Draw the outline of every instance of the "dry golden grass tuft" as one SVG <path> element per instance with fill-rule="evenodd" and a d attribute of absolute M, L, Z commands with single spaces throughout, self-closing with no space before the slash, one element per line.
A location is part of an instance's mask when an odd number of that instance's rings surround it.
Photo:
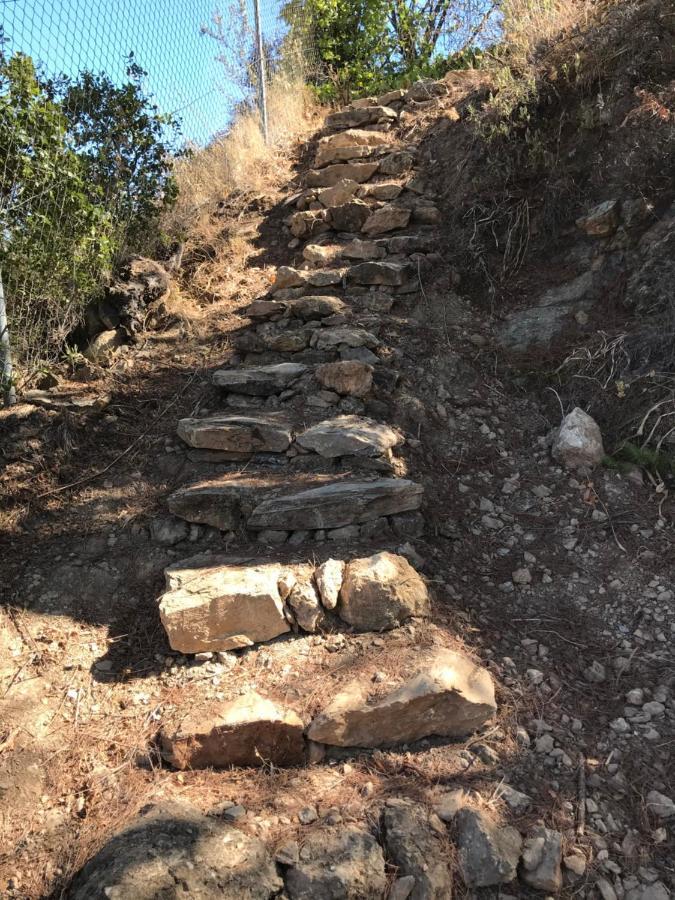
<path fill-rule="evenodd" d="M 513 60 L 531 60 L 537 50 L 548 44 L 570 29 L 587 21 L 590 4 L 584 0 L 506 0 L 503 6 L 503 19 L 504 41 Z"/>
<path fill-rule="evenodd" d="M 263 193 L 277 186 L 288 172 L 287 148 L 317 128 L 320 112 L 311 93 L 302 81 L 291 81 L 283 75 L 271 81 L 268 92 L 269 144 L 264 143 L 257 110 L 248 109 L 240 112 L 226 132 L 214 138 L 208 146 L 179 161 L 175 169 L 179 190 L 179 198 L 173 209 L 167 214 L 164 225 L 167 232 L 179 239 L 187 239 L 190 244 L 211 243 L 214 236 L 211 217 L 221 201 L 234 191 L 242 193 Z"/>

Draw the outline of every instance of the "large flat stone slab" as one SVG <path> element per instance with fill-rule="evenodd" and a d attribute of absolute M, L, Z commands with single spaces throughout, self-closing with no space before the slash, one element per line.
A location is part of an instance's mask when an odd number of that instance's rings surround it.
<path fill-rule="evenodd" d="M 263 416 L 247 416 L 227 415 L 196 419 L 187 418 L 179 421 L 177 432 L 183 441 L 193 448 L 225 451 L 243 458 L 257 452 L 283 453 L 289 447 L 292 440 L 292 432 L 289 423 L 280 417 L 270 414 Z"/>
<path fill-rule="evenodd" d="M 172 648 L 183 653 L 191 653 L 232 649 L 270 640 L 291 630 L 284 615 L 282 599 L 279 590 L 279 580 L 284 570 L 277 564 L 263 564 L 259 566 L 228 566 L 195 574 L 181 585 L 166 592 L 159 600 L 160 617 Z"/>
<path fill-rule="evenodd" d="M 371 156 L 391 144 L 391 137 L 381 132 L 354 129 L 335 134 L 321 139 L 318 144 L 315 164 L 318 169 L 333 163 L 345 162 Z"/>
<path fill-rule="evenodd" d="M 162 727 L 159 740 L 162 757 L 173 766 L 180 769 L 221 768 L 232 766 L 245 767 L 259 767 L 269 764 L 280 766 L 299 766 L 305 763 L 304 724 L 297 714 L 252 691 L 232 701 L 211 704 L 189 712 L 177 725 Z"/>
<path fill-rule="evenodd" d="M 380 105 L 370 105 L 364 107 L 348 108 L 329 115 L 325 119 L 325 126 L 332 129 L 357 128 L 370 125 L 397 121 L 398 116 L 396 111 L 388 107 Z"/>
<path fill-rule="evenodd" d="M 384 478 L 372 481 L 341 480 L 297 492 L 291 492 L 264 500 L 259 504 L 248 519 L 247 524 L 250 529 L 312 530 L 335 529 L 348 525 L 370 521 L 377 518 L 418 509 L 421 505 L 423 490 L 421 486 L 409 480 Z"/>
<path fill-rule="evenodd" d="M 347 179 L 362 183 L 366 183 L 377 171 L 380 164 L 376 161 L 369 161 L 365 162 L 341 163 L 330 165 L 322 169 L 309 171 L 305 180 L 307 186 L 311 188 L 332 186 L 343 180 Z"/>
<path fill-rule="evenodd" d="M 408 263 L 401 263 L 381 261 L 367 261 L 349 268 L 347 276 L 349 281 L 362 285 L 384 285 L 394 287 L 403 285 L 409 280 L 413 273 L 413 267 Z"/>
<path fill-rule="evenodd" d="M 231 392 L 253 396 L 269 396 L 279 393 L 287 388 L 307 371 L 307 367 L 301 364 L 289 362 L 257 367 L 216 371 L 213 376 L 213 382 L 216 386 L 227 390 Z"/>
<path fill-rule="evenodd" d="M 403 438 L 400 433 L 388 426 L 360 416 L 348 415 L 328 420 L 311 427 L 297 437 L 296 442 L 305 449 L 311 450 L 326 458 L 333 458 L 350 455 L 374 456 L 382 454 L 401 443 Z"/>
<path fill-rule="evenodd" d="M 347 478 L 337 479 L 329 475 L 297 476 L 275 473 L 252 477 L 244 473 L 187 484 L 168 497 L 167 504 L 172 513 L 193 523 L 210 525 L 224 531 L 234 530 L 244 527 L 254 531 L 269 529 L 283 531 L 333 529 L 369 521 L 376 518 L 416 510 L 421 506 L 423 490 L 420 485 L 405 479 L 352 480 Z"/>
<path fill-rule="evenodd" d="M 362 231 L 368 235 L 375 236 L 383 234 L 407 226 L 411 216 L 411 211 L 407 208 L 390 203 L 383 206 L 376 210 L 367 218 L 362 226 Z"/>
<path fill-rule="evenodd" d="M 497 711 L 491 674 L 468 658 L 451 650 L 440 649 L 421 659 L 419 671 L 399 687 L 374 702 L 367 700 L 372 685 L 357 681 L 352 682 L 340 692 L 324 711 L 313 720 L 307 732 L 309 738 L 317 742 L 335 746 L 371 748 L 409 742 L 432 736 L 459 738 L 468 735 L 483 725 Z"/>

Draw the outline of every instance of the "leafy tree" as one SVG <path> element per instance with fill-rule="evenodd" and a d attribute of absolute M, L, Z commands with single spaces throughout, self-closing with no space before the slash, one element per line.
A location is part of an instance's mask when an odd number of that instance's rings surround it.
<path fill-rule="evenodd" d="M 66 336 L 82 315 L 85 304 L 101 290 L 117 257 L 123 252 L 140 250 L 156 235 L 159 213 L 176 195 L 169 156 L 177 129 L 174 119 L 160 115 L 141 89 L 142 70 L 130 58 L 127 83 L 117 88 L 106 75 L 82 72 L 76 80 L 43 78 L 29 56 L 18 53 L 8 57 L 0 48 L 0 230 L 0 265 L 5 289 L 9 326 L 23 363 L 52 358 L 59 353 Z"/>
<path fill-rule="evenodd" d="M 388 3 L 384 0 L 292 0 L 282 8 L 282 15 L 299 42 L 318 55 L 320 66 L 316 71 L 309 71 L 310 78 L 320 89 L 320 93 L 337 95 L 338 99 L 347 101 L 351 94 L 367 94 L 387 74 L 394 74 L 391 60 L 392 44 L 386 27 Z"/>
<path fill-rule="evenodd" d="M 470 57 L 465 53 L 477 40 L 499 6 L 498 0 L 351 0 L 290 0 L 282 9 L 282 16 L 307 47 L 315 49 L 328 74 L 328 82 L 342 101 L 352 94 L 366 94 L 382 87 L 428 75 L 437 77 L 450 67 L 468 63 Z M 320 87 L 327 80 L 325 72 L 316 79 Z"/>
<path fill-rule="evenodd" d="M 60 105 L 51 99 L 40 84 L 32 60 L 20 53 L 0 61 L 0 156 L 4 161 L 3 177 L 0 182 L 0 268 L 3 274 L 10 325 L 25 354 L 30 349 L 37 353 L 53 349 L 53 343 L 62 341 L 73 322 L 72 312 L 80 305 L 79 300 L 95 291 L 110 266 L 113 249 L 112 241 L 113 219 L 96 187 L 88 184 L 83 163 L 68 142 L 68 123 Z"/>
<path fill-rule="evenodd" d="M 169 163 L 170 159 L 179 156 L 175 143 L 179 133 L 179 123 L 172 114 L 160 114 L 157 106 L 149 101 L 143 90 L 142 79 L 148 74 L 134 61 L 133 54 L 128 58 L 127 72 L 128 82 L 118 88 L 104 73 L 96 75 L 89 71 L 83 71 L 75 82 L 65 82 L 61 105 L 68 124 L 69 139 L 85 168 L 88 182 L 103 199 L 118 225 L 125 229 L 124 242 L 134 249 L 142 243 L 143 236 L 155 230 L 161 209 L 175 202 L 177 187 Z"/>

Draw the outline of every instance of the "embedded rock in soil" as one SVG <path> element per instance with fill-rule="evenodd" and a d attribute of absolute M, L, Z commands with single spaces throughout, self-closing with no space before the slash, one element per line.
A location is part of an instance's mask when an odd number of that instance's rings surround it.
<path fill-rule="evenodd" d="M 373 366 L 353 359 L 324 364 L 318 367 L 315 372 L 315 377 L 323 387 L 342 395 L 349 395 L 357 397 L 364 397 L 370 392 L 373 381 Z"/>
<path fill-rule="evenodd" d="M 323 613 L 316 587 L 308 580 L 302 580 L 295 583 L 290 592 L 287 602 L 292 610 L 298 625 L 302 630 L 311 633 L 316 632 Z"/>
<path fill-rule="evenodd" d="M 319 210 L 311 210 L 296 212 L 288 220 L 291 233 L 296 237 L 300 239 L 304 239 L 310 237 L 329 231 L 330 227 L 327 210 L 323 209 Z"/>
<path fill-rule="evenodd" d="M 172 898 L 181 895 L 202 900 L 267 900 L 278 895 L 284 886 L 264 843 L 217 818 L 207 817 L 187 803 L 169 802 L 146 808 L 125 828 L 112 837 L 75 877 L 67 894 L 69 900 L 153 900 L 161 897 Z"/>
<path fill-rule="evenodd" d="M 396 229 L 406 227 L 410 219 L 411 213 L 409 209 L 392 204 L 388 204 L 381 207 L 370 215 L 364 223 L 361 230 L 365 233 L 371 235 L 380 235 Z"/>
<path fill-rule="evenodd" d="M 596 206 L 586 215 L 576 220 L 576 226 L 590 236 L 605 237 L 614 233 L 619 225 L 619 215 L 620 205 L 618 200 L 610 200 Z"/>
<path fill-rule="evenodd" d="M 347 268 L 333 268 L 329 269 L 318 269 L 310 273 L 308 277 L 308 283 L 314 287 L 323 287 L 341 284 L 346 274 Z"/>
<path fill-rule="evenodd" d="M 308 295 L 288 302 L 287 306 L 291 315 L 305 321 L 310 321 L 344 313 L 349 309 L 348 305 L 338 297 L 325 295 Z"/>
<path fill-rule="evenodd" d="M 255 300 L 245 309 L 244 314 L 250 318 L 255 319 L 267 319 L 275 316 L 279 317 L 284 314 L 287 308 L 287 301 L 271 300 Z"/>
<path fill-rule="evenodd" d="M 347 179 L 362 183 L 366 182 L 378 171 L 379 162 L 355 162 L 331 165 L 319 170 L 310 171 L 305 180 L 308 187 L 321 187 L 334 185 L 343 179 Z"/>
<path fill-rule="evenodd" d="M 312 722 L 307 732 L 309 739 L 320 743 L 345 747 L 377 747 L 406 743 L 430 736 L 462 737 L 476 730 L 496 711 L 493 682 L 489 673 L 464 656 L 445 648 L 421 657 L 419 672 L 400 686 L 372 703 L 368 702 L 370 686 L 358 681 L 351 682 Z"/>
<path fill-rule="evenodd" d="M 558 832 L 539 825 L 533 830 L 532 835 L 525 840 L 523 847 L 521 876 L 523 881 L 532 888 L 554 894 L 559 892 L 562 887 L 562 874 L 561 870 L 562 850 L 562 835 Z"/>
<path fill-rule="evenodd" d="M 384 551 L 368 558 L 353 560 L 347 564 L 338 603 L 338 612 L 341 618 L 360 631 L 391 630 L 413 616 L 425 617 L 429 615 L 429 595 L 424 581 L 404 557 Z"/>
<path fill-rule="evenodd" d="M 83 356 L 88 360 L 93 363 L 101 365 L 105 365 L 109 363 L 111 357 L 124 345 L 125 341 L 124 334 L 121 329 L 110 329 L 96 335 L 89 343 L 83 352 Z"/>
<path fill-rule="evenodd" d="M 418 509 L 422 499 L 422 487 L 405 479 L 383 479 L 370 481 L 339 480 L 306 490 L 284 494 L 265 500 L 258 505 L 248 520 L 248 527 L 254 530 L 268 528 L 290 530 L 310 530 L 337 529 L 348 525 L 370 521 L 381 517 Z"/>
<path fill-rule="evenodd" d="M 328 559 L 317 568 L 314 574 L 315 580 L 322 604 L 327 609 L 333 609 L 337 606 L 339 594 L 343 580 L 345 568 L 345 562 L 333 559 Z"/>
<path fill-rule="evenodd" d="M 460 867 L 465 884 L 470 888 L 486 887 L 509 882 L 516 877 L 522 842 L 519 832 L 513 827 L 498 827 L 481 811 L 463 807 L 457 813 L 455 818 Z"/>
<path fill-rule="evenodd" d="M 273 283 L 270 288 L 270 293 L 274 294 L 279 291 L 291 288 L 302 287 L 307 283 L 307 274 L 289 266 L 280 266 L 276 271 L 275 278 Z"/>
<path fill-rule="evenodd" d="M 206 570 L 185 581 L 179 586 L 166 592 L 159 600 L 160 617 L 172 649 L 184 653 L 228 650 L 270 640 L 291 630 L 284 615 L 278 584 L 283 571 L 279 565 L 226 566 Z"/>
<path fill-rule="evenodd" d="M 349 202 L 354 196 L 359 188 L 359 183 L 352 179 L 342 179 L 334 185 L 324 188 L 318 192 L 317 199 L 326 207 L 336 207 Z"/>
<path fill-rule="evenodd" d="M 331 207 L 328 211 L 331 225 L 334 230 L 340 232 L 356 233 L 360 232 L 365 223 L 371 216 L 371 210 L 369 206 L 361 200 L 353 200 L 340 206 Z"/>
<path fill-rule="evenodd" d="M 398 875 L 414 877 L 412 890 L 409 895 L 410 900 L 445 900 L 452 896 L 452 876 L 448 865 L 449 857 L 449 848 L 438 832 L 444 831 L 442 824 L 435 817 L 437 828 L 432 823 L 430 815 L 422 805 L 406 799 L 387 800 L 383 815 L 384 843 L 387 858 L 396 868 Z"/>
<path fill-rule="evenodd" d="M 392 176 L 400 176 L 411 170 L 414 164 L 414 158 L 413 154 L 407 151 L 399 151 L 386 156 L 380 160 L 379 171 L 382 174 Z"/>
<path fill-rule="evenodd" d="M 391 138 L 387 135 L 380 132 L 360 130 L 352 130 L 332 135 L 321 139 L 318 143 L 315 165 L 319 169 L 332 163 L 348 161 L 368 157 L 377 153 L 391 142 Z"/>
<path fill-rule="evenodd" d="M 301 364 L 288 362 L 246 369 L 218 370 L 213 374 L 213 382 L 216 386 L 235 393 L 253 396 L 267 396 L 280 393 L 307 371 L 307 367 Z"/>
<path fill-rule="evenodd" d="M 406 283 L 412 273 L 412 267 L 407 263 L 384 262 L 378 261 L 368 261 L 352 267 L 348 270 L 348 279 L 356 284 L 367 285 L 375 285 L 400 286 Z"/>
<path fill-rule="evenodd" d="M 383 259 L 386 255 L 386 248 L 381 244 L 374 241 L 366 240 L 361 240 L 357 238 L 342 247 L 342 256 L 348 259 L 368 260 Z"/>
<path fill-rule="evenodd" d="M 319 829 L 304 838 L 299 861 L 288 869 L 285 876 L 285 887 L 290 900 L 381 900 L 385 895 L 387 885 L 383 853 L 376 840 L 368 833 L 352 825 L 343 825 L 336 827 Z"/>
<path fill-rule="evenodd" d="M 292 435 L 290 425 L 274 415 L 260 416 L 239 416 L 233 415 L 194 419 L 183 419 L 179 421 L 177 433 L 190 447 L 206 449 L 220 450 L 235 454 L 240 458 L 245 458 L 251 454 L 258 452 L 282 453 L 290 446 Z"/>
<path fill-rule="evenodd" d="M 403 439 L 401 434 L 388 426 L 360 416 L 347 415 L 328 420 L 311 427 L 296 438 L 296 443 L 306 450 L 311 450 L 326 458 L 334 458 L 349 455 L 373 456 L 382 454 L 401 443 Z"/>
<path fill-rule="evenodd" d="M 582 410 L 577 407 L 564 418 L 553 444 L 552 451 L 552 456 L 568 469 L 576 469 L 582 467 L 593 467 L 601 462 L 605 454 L 600 430 L 595 420 Z"/>
<path fill-rule="evenodd" d="M 385 122 L 394 122 L 398 117 L 395 111 L 385 106 L 374 105 L 357 108 L 348 108 L 327 116 L 325 120 L 325 126 L 329 128 L 356 128 Z"/>
<path fill-rule="evenodd" d="M 312 265 L 317 266 L 329 265 L 339 259 L 342 255 L 342 246 L 337 244 L 307 244 L 303 249 L 303 258 Z"/>
<path fill-rule="evenodd" d="M 352 348 L 367 347 L 372 349 L 379 346 L 379 341 L 375 336 L 359 326 L 337 326 L 325 328 L 316 331 L 311 344 L 318 349 L 331 349 L 345 345 Z"/>
<path fill-rule="evenodd" d="M 390 201 L 396 199 L 402 192 L 404 186 L 398 182 L 394 181 L 385 181 L 359 187 L 358 196 L 362 197 L 366 197 L 381 201 Z"/>
<path fill-rule="evenodd" d="M 207 706 L 193 710 L 174 727 L 163 727 L 159 739 L 162 757 L 177 769 L 221 768 L 230 766 L 259 767 L 269 764 L 280 766 L 301 766 L 305 761 L 304 723 L 294 711 L 280 707 L 270 700 L 252 691 L 230 702 L 212 702 Z"/>

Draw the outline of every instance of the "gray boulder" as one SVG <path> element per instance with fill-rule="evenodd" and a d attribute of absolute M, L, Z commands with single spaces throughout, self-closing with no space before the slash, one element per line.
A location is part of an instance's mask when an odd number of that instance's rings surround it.
<path fill-rule="evenodd" d="M 325 828 L 311 833 L 304 841 L 298 862 L 290 867 L 286 873 L 285 880 L 286 891 L 290 900 L 382 900 L 386 890 L 385 863 L 381 848 L 370 834 L 354 826 L 349 825 L 336 828 Z"/>
<path fill-rule="evenodd" d="M 177 897 L 179 893 L 194 900 L 267 900 L 278 895 L 283 884 L 263 842 L 215 818 L 208 818 L 188 804 L 173 802 L 147 808 L 123 830 L 114 836 L 77 874 L 66 896 L 71 900 L 151 900 Z"/>
<path fill-rule="evenodd" d="M 412 889 L 408 895 L 411 900 L 446 900 L 452 895 L 452 877 L 449 867 L 449 848 L 447 840 L 440 836 L 445 832 L 442 824 L 436 819 L 434 824 L 431 816 L 422 805 L 406 799 L 388 800 L 383 814 L 384 844 L 388 859 L 396 868 L 399 875 L 414 877 Z"/>
<path fill-rule="evenodd" d="M 487 887 L 509 882 L 515 879 L 522 845 L 521 834 L 513 827 L 498 827 L 482 811 L 462 807 L 455 816 L 460 866 L 465 884 L 470 888 Z"/>

